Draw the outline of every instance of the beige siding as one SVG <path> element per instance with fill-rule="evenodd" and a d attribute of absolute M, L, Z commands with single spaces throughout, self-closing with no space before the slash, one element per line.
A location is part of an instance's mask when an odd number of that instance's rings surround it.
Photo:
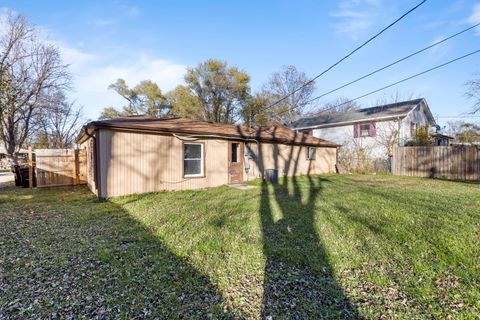
<path fill-rule="evenodd" d="M 249 174 L 245 174 L 246 180 L 251 180 L 262 177 L 262 172 L 267 169 L 277 169 L 280 176 L 285 176 L 332 173 L 335 173 L 336 156 L 337 148 L 330 148 L 320 147 L 316 148 L 316 156 L 314 160 L 307 160 L 307 146 L 295 146 L 280 144 L 261 143 L 257 145 L 254 141 L 254 143 L 249 143 L 249 147 L 252 149 L 256 159 L 246 159 L 250 165 Z"/>
<path fill-rule="evenodd" d="M 116 131 L 101 129 L 98 133 L 100 148 L 101 196 L 106 197 L 157 191 L 208 188 L 228 183 L 228 141 L 215 139 L 198 140 L 194 141 L 204 143 L 205 165 L 205 177 L 197 178 L 183 178 L 183 142 L 174 136 L 166 135 Z M 262 169 L 278 168 L 280 176 L 288 168 L 288 175 L 297 175 L 326 173 L 335 171 L 336 155 L 336 148 L 317 148 L 316 159 L 311 161 L 306 159 L 306 147 L 271 144 L 261 144 L 260 155 L 261 160 L 258 166 L 254 160 L 248 160 L 250 164 L 250 169 L 248 173 L 244 173 L 244 180 L 251 180 L 261 177 Z M 260 152 L 254 142 L 252 146 L 256 155 Z M 289 159 L 298 159 L 298 161 L 289 161 Z"/>
<path fill-rule="evenodd" d="M 106 197 L 138 193 L 168 190 L 197 189 L 216 186 L 228 183 L 228 163 L 227 142 L 220 140 L 195 140 L 205 144 L 205 178 L 183 178 L 183 142 L 173 136 L 105 130 L 100 130 L 100 150 L 101 186 L 102 196 Z"/>

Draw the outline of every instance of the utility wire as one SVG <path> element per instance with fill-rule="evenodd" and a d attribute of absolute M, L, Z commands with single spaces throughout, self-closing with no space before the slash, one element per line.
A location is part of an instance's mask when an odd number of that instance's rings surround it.
<path fill-rule="evenodd" d="M 306 102 L 309 103 L 319 99 L 332 93 L 344 88 L 373 75 L 388 68 L 408 59 L 425 51 L 445 42 L 466 32 L 480 25 L 480 23 L 476 24 L 450 36 L 434 43 L 424 48 L 406 56 L 391 63 L 387 65 L 356 79 L 345 84 L 313 98 Z"/>
<path fill-rule="evenodd" d="M 408 77 L 383 87 L 367 93 L 337 105 L 321 110 L 320 113 L 333 109 L 360 99 L 378 92 L 394 86 L 412 79 L 440 68 L 455 62 L 473 55 L 480 52 L 480 48 L 479 50 L 474 51 L 454 59 L 421 72 Z M 278 113 L 280 115 L 288 111 L 289 110 Z"/>
<path fill-rule="evenodd" d="M 272 107 L 278 104 L 294 94 L 312 83 L 317 79 L 329 71 L 348 58 L 361 49 L 369 43 L 378 37 L 387 30 L 396 24 L 408 15 L 426 2 L 428 0 L 423 0 L 418 4 L 414 7 L 409 10 L 401 16 L 366 41 L 362 44 L 349 53 L 329 67 L 322 72 L 293 91 L 280 99 L 276 101 L 267 107 L 267 109 Z"/>

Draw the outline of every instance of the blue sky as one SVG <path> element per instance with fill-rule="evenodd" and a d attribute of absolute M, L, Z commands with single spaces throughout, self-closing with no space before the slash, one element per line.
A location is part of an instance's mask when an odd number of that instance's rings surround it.
<path fill-rule="evenodd" d="M 115 93 L 107 89 L 108 85 L 122 76 L 131 86 L 144 79 L 156 81 L 165 92 L 182 83 L 186 67 L 193 66 L 209 58 L 222 59 L 250 74 L 252 90 L 260 88 L 272 74 L 284 65 L 293 64 L 310 76 L 316 75 L 416 4 L 420 0 L 360 0 L 326 1 L 301 0 L 291 1 L 93 1 L 44 1 L 4 0 L 0 6 L 24 15 L 42 30 L 42 34 L 61 48 L 65 61 L 70 64 L 75 78 L 71 97 L 84 106 L 87 118 L 96 119 L 104 106 L 120 106 L 124 103 Z M 318 94 L 343 84 L 480 21 L 480 1 L 447 1 L 429 0 L 412 14 L 352 57 L 318 80 L 316 84 Z M 374 105 L 379 99 L 388 98 L 397 93 L 403 96 L 426 97 L 434 114 L 440 116 L 454 116 L 471 111 L 471 102 L 466 99 L 464 83 L 480 71 L 479 54 L 359 101 L 365 107 Z M 434 49 L 323 99 L 319 103 L 325 103 L 340 97 L 352 98 L 480 48 L 480 26 Z M 451 119 L 439 118 L 441 124 Z"/>

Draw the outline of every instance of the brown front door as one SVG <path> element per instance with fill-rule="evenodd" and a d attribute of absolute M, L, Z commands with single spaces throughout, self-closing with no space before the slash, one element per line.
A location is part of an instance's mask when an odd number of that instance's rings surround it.
<path fill-rule="evenodd" d="M 243 143 L 239 142 L 229 142 L 228 154 L 229 168 L 228 166 L 229 178 L 229 183 L 243 183 L 243 161 L 244 147 Z"/>

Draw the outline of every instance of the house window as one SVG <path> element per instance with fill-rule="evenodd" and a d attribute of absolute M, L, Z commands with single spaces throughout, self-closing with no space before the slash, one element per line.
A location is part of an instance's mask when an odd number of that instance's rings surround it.
<path fill-rule="evenodd" d="M 316 152 L 316 148 L 314 147 L 307 147 L 307 160 L 314 160 L 315 158 Z"/>
<path fill-rule="evenodd" d="M 232 143 L 231 146 L 231 162 L 235 163 L 239 162 L 238 158 L 239 148 L 240 144 L 238 143 Z"/>
<path fill-rule="evenodd" d="M 415 123 L 411 122 L 410 125 L 410 133 L 411 137 L 415 137 L 416 135 L 417 127 Z"/>
<path fill-rule="evenodd" d="M 375 122 L 372 122 L 368 123 L 358 123 L 353 125 L 354 133 L 354 138 L 365 137 L 375 137 L 376 135 L 376 124 Z"/>
<path fill-rule="evenodd" d="M 370 124 L 366 123 L 368 124 L 360 124 L 360 136 L 362 137 L 366 137 L 370 136 Z"/>
<path fill-rule="evenodd" d="M 184 166 L 184 177 L 200 177 L 204 175 L 204 154 L 203 150 L 204 146 L 202 143 L 185 143 L 183 152 Z"/>
<path fill-rule="evenodd" d="M 307 135 L 311 135 L 313 134 L 313 130 L 311 129 L 303 129 L 305 130 L 301 130 L 299 131 Z"/>

